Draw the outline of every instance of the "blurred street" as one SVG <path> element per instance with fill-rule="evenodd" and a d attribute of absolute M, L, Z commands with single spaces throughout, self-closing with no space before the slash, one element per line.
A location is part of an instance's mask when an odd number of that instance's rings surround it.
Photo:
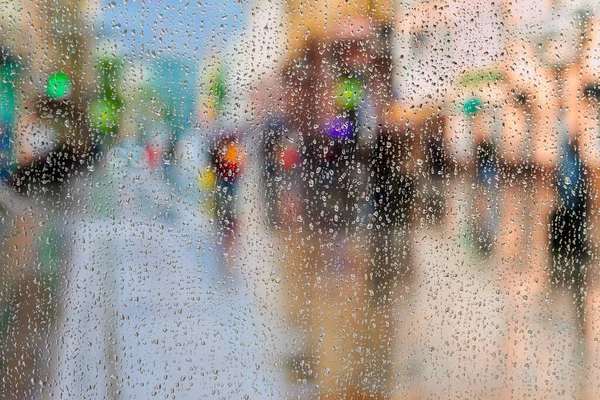
<path fill-rule="evenodd" d="M 442 0 L 313 1 L 279 0 L 184 2 L 177 0 L 131 2 L 55 0 L 8 0 L 0 15 L 0 399 L 316 399 L 329 400 L 472 399 L 599 399 L 600 387 L 600 6 L 591 0 L 517 0 L 454 2 Z"/>
<path fill-rule="evenodd" d="M 40 366 L 40 398 L 59 398 L 65 394 L 73 398 L 146 398 L 158 395 L 180 398 L 294 398 L 316 393 L 314 373 L 298 367 L 297 363 L 310 363 L 314 356 L 306 352 L 309 324 L 294 325 L 285 315 L 294 304 L 285 282 L 295 282 L 297 293 L 310 291 L 289 275 L 289 259 L 281 246 L 286 242 L 297 249 L 302 235 L 270 231 L 262 208 L 259 162 L 252 162 L 242 181 L 241 229 L 230 250 L 226 249 L 211 216 L 207 216 L 201 196 L 186 168 L 174 168 L 178 182 L 167 184 L 160 174 L 149 169 L 134 148 L 115 148 L 88 180 L 98 183 L 79 193 L 70 218 L 55 226 L 69 243 L 69 262 L 61 266 L 63 279 L 59 291 L 63 311 L 47 342 L 53 344 L 44 357 L 52 362 Z M 451 213 L 425 212 L 409 236 L 396 231 L 396 240 L 411 248 L 413 277 L 398 281 L 397 295 L 385 316 L 392 327 L 393 398 L 502 398 L 512 391 L 548 398 L 577 398 L 584 370 L 582 332 L 573 289 L 554 287 L 527 318 L 527 331 L 514 332 L 525 344 L 526 362 L 512 369 L 506 351 L 511 335 L 511 315 L 506 305 L 511 293 L 501 284 L 508 268 L 500 259 L 480 255 L 466 237 L 463 224 L 445 224 L 446 219 L 466 220 L 467 197 L 458 198 Z M 339 295 L 340 285 L 321 286 L 309 307 L 337 319 L 347 312 L 331 299 Z M 361 283 L 359 265 L 354 282 L 348 286 L 362 303 L 370 294 Z M 336 256 L 344 259 L 354 252 L 350 247 L 345 253 L 322 253 L 334 258 L 322 260 L 323 265 L 335 265 Z M 335 335 L 342 325 L 324 323 L 321 336 Z M 336 278 L 324 272 L 323 281 L 346 283 L 346 272 Z M 357 331 L 371 329 L 369 322 L 359 321 Z M 15 197 L 7 194 L 5 205 L 12 199 L 15 212 L 19 210 Z M 326 234 L 316 241 L 327 246 Z M 356 233 L 368 237 L 368 228 Z M 139 203 L 146 196 L 152 203 Z"/>

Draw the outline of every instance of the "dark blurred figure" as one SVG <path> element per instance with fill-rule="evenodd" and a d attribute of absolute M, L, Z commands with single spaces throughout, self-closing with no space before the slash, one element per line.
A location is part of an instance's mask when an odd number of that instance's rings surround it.
<path fill-rule="evenodd" d="M 236 202 L 237 196 L 239 189 L 239 178 L 243 171 L 245 159 L 244 149 L 239 138 L 235 135 L 227 134 L 217 138 L 211 152 L 211 165 L 216 174 L 216 183 L 215 203 L 217 222 L 222 233 L 226 244 L 231 244 L 238 230 L 239 223 Z"/>

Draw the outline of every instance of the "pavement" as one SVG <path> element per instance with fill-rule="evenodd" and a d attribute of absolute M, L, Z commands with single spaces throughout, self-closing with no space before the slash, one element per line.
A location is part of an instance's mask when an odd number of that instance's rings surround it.
<path fill-rule="evenodd" d="M 194 186 L 165 184 L 157 174 L 131 167 L 124 152 L 97 171 L 102 192 L 89 196 L 89 211 L 74 219 L 68 230 L 73 232 L 70 261 L 66 267 L 62 301 L 63 311 L 50 356 L 53 378 L 48 380 L 46 398 L 119 398 L 125 399 L 168 398 L 311 398 L 337 386 L 369 386 L 369 375 L 361 375 L 368 364 L 372 324 L 365 305 L 369 299 L 365 270 L 339 267 L 336 273 L 292 270 L 303 262 L 330 265 L 350 259 L 368 261 L 368 241 L 335 241 L 326 233 L 313 235 L 311 240 L 303 241 L 303 235 L 268 229 L 262 203 L 258 167 L 250 165 L 240 193 L 241 229 L 232 247 L 225 247 L 214 229 L 214 221 L 202 212 L 202 202 Z M 386 383 L 387 398 L 478 399 L 517 398 L 579 398 L 584 349 L 573 293 L 569 289 L 551 288 L 530 316 L 517 315 L 509 306 L 509 292 L 501 285 L 506 266 L 496 257 L 483 257 L 466 244 L 456 223 L 416 223 L 409 236 L 402 238 L 411 249 L 412 278 L 398 281 L 396 296 L 382 318 L 389 322 L 392 372 Z"/>

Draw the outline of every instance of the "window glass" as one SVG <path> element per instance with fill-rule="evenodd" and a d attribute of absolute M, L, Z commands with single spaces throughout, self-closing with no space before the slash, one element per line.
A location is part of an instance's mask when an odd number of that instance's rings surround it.
<path fill-rule="evenodd" d="M 351 0 L 209 0 L 3 0 L 0 13 L 0 399 L 425 399 L 600 398 L 600 8 L 595 0 Z"/>

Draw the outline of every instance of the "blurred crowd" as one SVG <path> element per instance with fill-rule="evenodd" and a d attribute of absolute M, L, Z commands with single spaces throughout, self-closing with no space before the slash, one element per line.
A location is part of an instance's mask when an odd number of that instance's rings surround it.
<path fill-rule="evenodd" d="M 592 0 L 529 0 L 486 2 L 408 1 L 254 2 L 246 28 L 222 50 L 202 55 L 197 80 L 184 60 L 164 56 L 132 63 L 114 44 L 94 36 L 101 4 L 56 0 L 36 2 L 9 2 L 0 25 L 0 163 L 3 266 L 0 293 L 0 395 L 5 398 L 60 397 L 63 390 L 50 369 L 65 364 L 51 359 L 64 346 L 74 360 L 85 351 L 65 341 L 74 333 L 60 328 L 82 318 L 76 292 L 91 281 L 71 285 L 70 278 L 98 261 L 81 256 L 79 236 L 91 229 L 80 221 L 108 221 L 135 232 L 143 222 L 172 232 L 193 225 L 215 234 L 188 246 L 193 251 L 215 253 L 213 261 L 225 279 L 266 281 L 264 305 L 276 316 L 266 322 L 270 333 L 284 337 L 272 356 L 274 365 L 284 365 L 287 395 L 336 399 L 441 397 L 432 385 L 405 390 L 396 345 L 410 335 L 407 315 L 418 313 L 416 287 L 430 264 L 438 261 L 446 247 L 489 269 L 503 302 L 506 325 L 502 343 L 493 343 L 501 365 L 502 384 L 474 396 L 489 398 L 516 398 L 538 391 L 543 367 L 533 368 L 544 349 L 531 344 L 558 287 L 570 293 L 582 348 L 574 397 L 594 399 L 600 391 L 600 282 L 596 276 L 600 257 L 600 10 Z M 109 383 L 100 391 L 92 384 L 75 389 L 77 370 L 68 390 L 98 398 L 123 396 L 125 383 Z M 108 333 L 105 376 L 118 376 L 119 336 Z M 249 242 L 268 237 L 271 261 L 254 261 Z M 242 264 L 269 263 L 270 278 L 244 276 Z M 437 241 L 432 255 L 419 254 L 421 232 L 429 232 Z M 188 84 L 198 84 L 192 111 L 182 93 Z M 105 271 L 117 270 L 120 259 L 98 263 Z M 449 275 L 461 260 L 447 257 Z M 441 309 L 428 323 L 434 325 L 445 318 Z M 108 307 L 100 299 L 87 307 Z"/>
<path fill-rule="evenodd" d="M 523 374 L 537 361 L 528 332 L 536 331 L 535 322 L 556 285 L 572 289 L 585 343 L 580 396 L 594 398 L 598 391 L 598 285 L 595 272 L 598 258 L 597 185 L 598 100 L 597 96 L 599 22 L 595 3 L 526 0 L 514 2 L 412 2 L 403 5 L 378 2 L 366 6 L 358 2 L 322 8 L 288 3 L 287 51 L 263 98 L 255 100 L 268 116 L 263 136 L 265 198 L 271 225 L 281 232 L 289 287 L 284 301 L 291 322 L 307 333 L 305 352 L 311 356 L 321 398 L 389 397 L 395 361 L 391 355 L 399 328 L 393 311 L 406 299 L 405 288 L 427 266 L 414 264 L 414 241 L 420 228 L 432 225 L 456 242 L 470 248 L 483 265 L 494 265 L 501 293 L 506 294 L 507 337 L 503 351 L 507 383 L 500 397 L 522 396 Z"/>

